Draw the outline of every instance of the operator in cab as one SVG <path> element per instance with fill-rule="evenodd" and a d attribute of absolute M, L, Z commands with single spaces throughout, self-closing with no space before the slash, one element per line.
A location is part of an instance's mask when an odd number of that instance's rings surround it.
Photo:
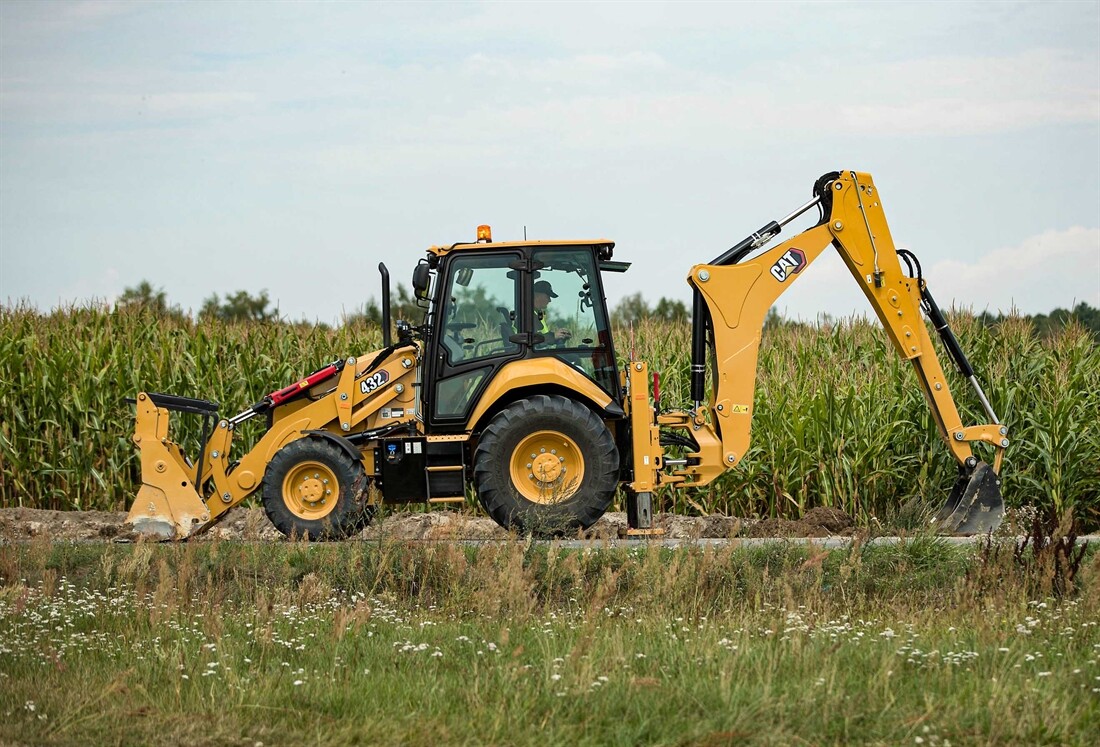
<path fill-rule="evenodd" d="M 552 298 L 558 298 L 549 281 L 541 280 L 534 283 L 533 290 L 533 305 L 535 313 L 534 328 L 534 333 L 543 335 L 547 341 L 559 347 L 563 346 L 571 336 L 571 332 L 564 328 L 560 328 L 551 333 L 546 319 L 548 307 Z"/>

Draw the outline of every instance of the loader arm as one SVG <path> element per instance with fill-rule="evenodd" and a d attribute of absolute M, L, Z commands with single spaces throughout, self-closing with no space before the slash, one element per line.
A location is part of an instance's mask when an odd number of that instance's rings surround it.
<path fill-rule="evenodd" d="M 941 517 L 948 529 L 962 534 L 994 527 L 1003 512 L 998 475 L 1007 441 L 1007 429 L 1000 424 L 918 271 L 916 277 L 904 274 L 872 175 L 848 171 L 822 177 L 815 187 L 816 198 L 779 223 L 773 222 L 709 264 L 692 266 L 688 280 L 698 296 L 693 321 L 697 343 L 710 328 L 709 349 L 713 366 L 713 382 L 708 402 L 702 402 L 703 360 L 693 345 L 692 398 L 696 405 L 690 413 L 658 415 L 656 425 L 689 430 L 700 447 L 680 470 L 664 478 L 687 486 L 704 485 L 738 463 L 749 449 L 759 347 L 765 315 L 774 303 L 830 245 L 835 247 L 870 303 L 897 353 L 912 363 L 919 384 L 943 438 L 959 466 L 960 476 Z M 954 360 L 974 386 L 991 423 L 964 426 L 922 316 L 922 304 L 942 336 Z M 778 233 L 782 225 L 816 204 L 821 206 L 822 220 L 815 226 L 749 259 L 750 255 Z M 970 446 L 981 441 L 996 449 L 992 469 L 976 459 Z"/>
<path fill-rule="evenodd" d="M 291 385 L 275 391 L 234 417 L 217 419 L 208 436 L 205 430 L 197 463 L 192 463 L 171 436 L 169 423 L 172 412 L 200 414 L 214 419 L 219 406 L 202 400 L 145 392 L 137 394 L 134 442 L 139 447 L 142 485 L 125 521 L 138 532 L 164 539 L 185 539 L 207 529 L 261 486 L 268 465 L 283 446 L 303 438 L 325 438 L 347 449 L 350 457 L 363 462 L 369 475 L 374 473 L 373 450 L 361 451 L 343 436 L 365 441 L 371 432 L 395 428 L 403 424 L 416 429 L 414 387 L 419 348 L 405 341 L 373 353 L 333 363 Z M 234 462 L 229 459 L 236 426 L 260 414 L 269 416 L 269 426 L 253 447 Z"/>

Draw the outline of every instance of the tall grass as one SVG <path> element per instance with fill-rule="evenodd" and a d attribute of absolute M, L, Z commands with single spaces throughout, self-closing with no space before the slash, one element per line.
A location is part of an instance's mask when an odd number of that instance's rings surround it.
<path fill-rule="evenodd" d="M 60 509 L 120 510 L 127 507 L 141 474 L 136 450 L 130 439 L 133 427 L 133 407 L 123 401 L 143 390 L 206 398 L 223 404 L 222 414 L 234 414 L 269 393 L 334 360 L 380 348 L 380 330 L 356 325 L 333 330 L 309 325 L 205 322 L 155 314 L 141 309 L 114 312 L 93 308 L 74 308 L 43 315 L 27 308 L 0 309 L 0 444 L 0 505 Z M 197 438 L 198 424 L 191 416 L 174 418 L 184 438 Z"/>
<path fill-rule="evenodd" d="M 955 462 L 940 439 L 910 364 L 893 353 L 880 326 L 861 319 L 824 327 L 780 326 L 766 331 L 760 351 L 751 448 L 738 467 L 723 474 L 702 494 L 664 493 L 665 505 L 747 515 L 794 516 L 815 505 L 834 506 L 863 519 L 895 515 L 900 506 L 924 501 L 931 507 L 945 498 L 956 476 Z M 983 327 L 970 315 L 954 314 L 951 321 L 1000 420 L 1009 427 L 1010 445 L 1003 468 L 1005 501 L 1011 506 L 1034 505 L 1058 515 L 1070 507 L 1089 528 L 1100 525 L 1100 349 L 1082 327 L 1071 326 L 1052 338 L 1041 340 L 1028 320 L 1013 317 L 993 327 Z M 634 330 L 637 356 L 661 372 L 664 406 L 687 405 L 690 324 L 644 323 Z M 968 382 L 958 375 L 945 352 L 939 354 L 965 425 L 987 420 Z M 992 462 L 992 449 L 976 446 L 977 456 Z"/>
<path fill-rule="evenodd" d="M 1094 744 L 1100 717 L 1100 598 L 1095 555 L 1063 598 L 1053 598 L 1038 568 L 1021 568 L 1010 549 L 976 553 L 921 536 L 895 548 L 860 545 L 832 552 L 804 546 L 568 550 L 553 544 L 498 543 L 478 547 L 415 543 L 230 543 L 65 545 L 46 542 L 0 546 L 0 740 L 13 744 L 489 744 L 493 745 Z"/>
<path fill-rule="evenodd" d="M 122 510 L 128 506 L 139 477 L 136 451 L 130 441 L 133 409 L 122 401 L 143 389 L 214 399 L 230 414 L 332 360 L 379 348 L 379 329 L 361 326 L 332 329 L 273 323 L 230 324 L 161 317 L 142 310 L 66 309 L 46 315 L 27 308 L 2 308 L 0 320 L 0 505 L 63 509 Z M 867 520 L 918 500 L 939 501 L 950 488 L 956 469 L 938 435 L 911 368 L 888 348 L 882 331 L 868 322 L 854 321 L 821 328 L 782 326 L 767 331 L 761 350 L 751 450 L 739 466 L 705 489 L 688 494 L 662 493 L 663 507 L 747 515 L 790 516 L 817 505 L 834 506 Z M 1100 525 L 1100 350 L 1085 331 L 1075 327 L 1042 341 L 1027 320 L 1011 319 L 989 329 L 962 314 L 951 320 L 999 416 L 1010 428 L 1011 447 L 1006 458 L 1004 494 L 1009 505 L 1034 504 L 1061 512 L 1072 507 L 1087 526 Z M 633 329 L 635 354 L 661 373 L 664 406 L 687 405 L 690 326 L 685 323 L 644 322 Z M 965 422 L 986 420 L 965 381 L 947 371 Z M 616 332 L 620 356 L 630 352 L 630 333 Z M 197 423 L 183 433 L 194 437 Z"/>

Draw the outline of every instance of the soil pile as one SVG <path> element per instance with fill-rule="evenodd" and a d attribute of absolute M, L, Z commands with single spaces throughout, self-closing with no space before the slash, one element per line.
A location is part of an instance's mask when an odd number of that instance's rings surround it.
<path fill-rule="evenodd" d="M 828 507 L 819 507 L 809 510 L 801 520 L 791 520 L 771 518 L 759 522 L 750 527 L 747 533 L 748 537 L 824 537 L 836 535 L 851 536 L 854 532 L 854 523 L 851 517 L 839 509 Z"/>
<path fill-rule="evenodd" d="M 854 531 L 852 518 L 835 508 L 814 508 L 798 521 L 778 519 L 755 520 L 721 516 L 694 517 L 664 514 L 655 517 L 656 526 L 664 531 L 664 538 L 685 540 L 739 537 L 823 537 L 833 535 L 851 535 Z M 25 541 L 36 538 L 58 541 L 132 541 L 137 537 L 124 526 L 126 512 L 82 511 L 57 511 L 22 508 L 0 509 L 0 541 Z M 402 512 L 384 513 L 359 535 L 359 540 L 502 540 L 512 536 L 487 517 L 454 510 L 434 510 L 420 513 Z M 237 507 L 215 526 L 194 538 L 199 541 L 227 540 L 278 541 L 283 537 L 268 520 L 262 509 Z M 625 512 L 609 512 L 581 536 L 588 539 L 615 539 L 628 537 Z"/>

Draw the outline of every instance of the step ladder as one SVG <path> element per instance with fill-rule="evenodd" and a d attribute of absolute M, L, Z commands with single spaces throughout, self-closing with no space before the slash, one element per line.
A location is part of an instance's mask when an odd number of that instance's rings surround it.
<path fill-rule="evenodd" d="M 460 443 L 455 443 L 459 464 L 425 465 L 425 493 L 428 504 L 460 504 L 466 501 L 465 491 L 466 477 L 465 450 Z M 446 495 L 433 495 L 433 477 L 452 476 L 458 474 L 459 490 L 458 494 Z M 445 442 L 432 442 L 427 443 L 426 456 L 427 461 L 431 461 L 432 457 L 453 458 L 454 454 L 440 453 L 432 454 L 436 449 L 446 452 Z M 443 490 L 447 490 L 449 486 L 445 486 Z M 436 493 L 440 490 L 437 486 Z M 438 486 L 438 478 L 436 484 Z"/>

